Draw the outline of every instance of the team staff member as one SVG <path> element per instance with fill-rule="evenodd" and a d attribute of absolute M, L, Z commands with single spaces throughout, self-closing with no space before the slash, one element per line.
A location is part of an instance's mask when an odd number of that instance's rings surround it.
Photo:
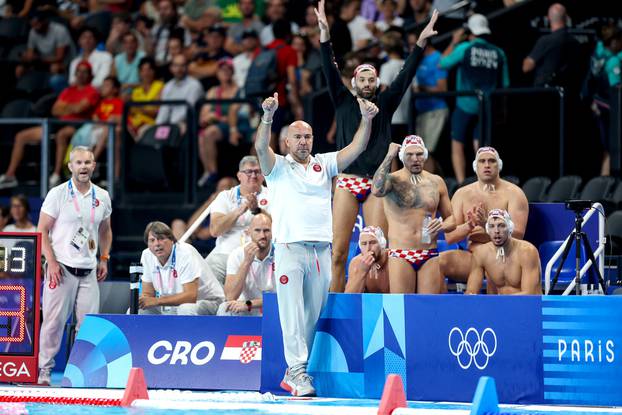
<path fill-rule="evenodd" d="M 275 244 L 275 277 L 281 327 L 283 332 L 284 353 L 288 368 L 280 386 L 295 396 L 315 395 L 315 390 L 306 372 L 309 350 L 312 344 L 315 326 L 321 309 L 326 302 L 330 280 L 330 243 L 332 239 L 331 191 L 333 177 L 350 165 L 366 148 L 371 130 L 371 121 L 378 111 L 374 103 L 358 98 L 359 110 L 362 116 L 359 127 L 351 143 L 340 151 L 311 156 L 313 141 L 312 127 L 304 121 L 296 121 L 288 127 L 286 142 L 289 153 L 286 157 L 276 155 L 269 146 L 270 128 L 278 103 L 278 94 L 268 98 L 262 104 L 264 112 L 257 134 L 255 146 L 262 170 L 272 194 L 280 196 L 272 199 L 273 229 L 273 240 Z"/>
<path fill-rule="evenodd" d="M 108 271 L 107 266 L 112 238 L 110 219 L 112 208 L 108 192 L 92 183 L 91 178 L 96 165 L 92 151 L 85 147 L 78 146 L 71 151 L 68 166 L 73 176 L 69 181 L 51 189 L 42 205 L 38 226 L 38 230 L 42 235 L 42 250 L 47 262 L 45 281 L 43 292 L 43 321 L 40 334 L 39 367 L 38 384 L 43 385 L 50 385 L 50 372 L 54 365 L 54 358 L 59 349 L 65 323 L 75 307 L 77 331 L 86 313 L 99 313 L 99 288 L 97 282 L 105 279 Z M 99 262 L 96 257 L 99 248 Z"/>
<path fill-rule="evenodd" d="M 485 227 L 491 241 L 476 248 L 473 252 L 473 264 L 468 281 L 466 294 L 476 294 L 480 292 L 484 275 L 487 279 L 487 292 L 491 294 L 542 295 L 540 258 L 537 248 L 529 242 L 512 238 L 514 225 L 510 216 L 507 211 L 500 209 L 492 209 L 489 213 Z"/>
<path fill-rule="evenodd" d="M 320 0 L 316 11 L 320 32 L 322 68 L 326 78 L 331 99 L 335 108 L 337 149 L 342 149 L 350 144 L 360 123 L 361 115 L 357 99 L 361 98 L 372 101 L 378 106 L 379 112 L 373 122 L 370 141 L 366 150 L 338 177 L 333 202 L 333 243 L 331 292 L 343 292 L 345 285 L 345 268 L 351 235 L 361 203 L 363 204 L 363 212 L 365 224 L 379 226 L 387 230 L 387 224 L 384 215 L 381 200 L 371 194 L 371 178 L 381 163 L 391 141 L 391 120 L 404 95 L 411 85 L 428 39 L 437 33 L 434 28 L 438 13 L 434 11 L 430 21 L 421 33 L 417 42 L 417 46 L 406 60 L 402 69 L 387 89 L 377 95 L 378 79 L 376 69 L 370 64 L 359 65 L 355 70 L 351 81 L 355 96 L 344 86 L 333 55 L 328 24 L 324 8 L 324 0 Z"/>
<path fill-rule="evenodd" d="M 243 245 L 245 241 L 245 232 L 254 215 L 263 210 L 270 212 L 269 195 L 268 189 L 263 184 L 264 178 L 256 157 L 250 155 L 242 158 L 239 164 L 239 170 L 237 175 L 240 185 L 219 193 L 211 206 L 211 213 L 209 229 L 212 235 L 217 237 L 216 246 L 206 258 L 208 264 L 223 287 L 225 282 L 228 255 L 235 249 Z"/>
<path fill-rule="evenodd" d="M 224 289 L 227 302 L 222 303 L 218 310 L 218 315 L 262 315 L 263 292 L 274 292 L 275 288 L 274 273 L 274 259 L 272 245 L 272 219 L 268 213 L 260 213 L 254 216 L 246 232 L 250 237 L 250 242 L 233 250 L 229 256 L 227 263 L 227 275 Z"/>
<path fill-rule="evenodd" d="M 164 223 L 155 221 L 148 224 L 144 233 L 144 240 L 149 247 L 142 252 L 141 261 L 143 268 L 143 274 L 142 278 L 143 286 L 142 294 L 139 299 L 140 314 L 212 315 L 216 314 L 219 306 L 224 300 L 224 293 L 222 287 L 199 252 L 190 244 L 183 242 L 177 242 L 170 227 Z"/>

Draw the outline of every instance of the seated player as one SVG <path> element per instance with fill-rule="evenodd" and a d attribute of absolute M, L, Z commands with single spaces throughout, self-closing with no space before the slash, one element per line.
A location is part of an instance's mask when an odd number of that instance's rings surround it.
<path fill-rule="evenodd" d="M 487 279 L 487 292 L 491 294 L 542 295 L 540 258 L 537 249 L 529 242 L 513 238 L 512 234 L 514 225 L 507 211 L 500 209 L 494 209 L 489 212 L 485 228 L 492 242 L 477 246 L 473 252 L 472 268 L 468 280 L 466 294 L 479 294 L 485 274 Z"/>
<path fill-rule="evenodd" d="M 263 212 L 254 216 L 246 232 L 250 238 L 250 242 L 243 246 L 235 248 L 230 254 L 227 261 L 227 272 L 224 289 L 226 300 L 218 309 L 218 315 L 261 315 L 263 303 L 263 291 L 275 291 L 274 268 L 274 259 L 272 247 L 272 220 L 269 214 Z"/>
<path fill-rule="evenodd" d="M 143 266 L 142 287 L 142 294 L 139 299 L 140 314 L 212 315 L 216 314 L 219 306 L 224 300 L 224 291 L 209 268 L 206 262 L 195 248 L 189 244 L 182 242 L 177 242 L 170 228 L 162 222 L 152 222 L 147 225 L 144 235 L 145 242 L 149 247 L 142 252 L 141 261 Z"/>
<path fill-rule="evenodd" d="M 381 227 L 371 226 L 367 226 L 360 231 L 359 240 L 359 245 L 361 253 L 355 257 L 350 262 L 348 272 L 348 278 L 345 289 L 345 293 L 389 293 L 388 258 L 387 242 Z"/>

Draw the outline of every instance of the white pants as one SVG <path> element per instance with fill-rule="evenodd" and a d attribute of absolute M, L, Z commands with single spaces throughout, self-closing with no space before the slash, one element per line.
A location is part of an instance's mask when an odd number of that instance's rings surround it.
<path fill-rule="evenodd" d="M 228 253 L 214 253 L 212 252 L 205 258 L 209 267 L 220 284 L 224 287 L 226 275 L 226 268 L 228 257 Z"/>
<path fill-rule="evenodd" d="M 55 366 L 54 358 L 59 351 L 65 325 L 72 312 L 76 314 L 76 332 L 78 331 L 85 315 L 99 312 L 99 289 L 95 269 L 86 277 L 77 277 L 72 274 L 61 264 L 63 274 L 61 283 L 53 289 L 50 288 L 49 277 L 46 272 L 42 302 L 43 320 L 40 331 L 39 364 L 40 369 L 50 370 Z"/>
<path fill-rule="evenodd" d="M 204 315 L 215 315 L 223 299 L 215 297 L 210 299 L 199 300 L 195 303 L 185 303 L 178 306 L 162 307 L 153 307 L 145 309 L 139 309 L 139 314 L 156 315 L 185 315 L 189 316 Z"/>
<path fill-rule="evenodd" d="M 331 276 L 331 251 L 329 242 L 298 242 L 285 244 L 275 244 L 275 268 L 276 288 L 281 327 L 283 334 L 284 355 L 289 369 L 306 368 L 310 349 L 313 343 L 316 324 L 319 318 L 321 309 L 326 303 Z"/>

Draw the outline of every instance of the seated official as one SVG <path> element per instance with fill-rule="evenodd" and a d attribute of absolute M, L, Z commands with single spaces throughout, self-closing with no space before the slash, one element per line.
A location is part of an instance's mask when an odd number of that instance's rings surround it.
<path fill-rule="evenodd" d="M 512 234 L 514 225 L 507 211 L 500 209 L 492 209 L 489 213 L 485 228 L 492 241 L 475 247 L 473 254 L 472 266 L 468 281 L 466 294 L 480 294 L 484 275 L 487 277 L 487 293 L 492 294 L 542 295 L 540 258 L 537 249 L 529 242 L 513 238 Z"/>
<path fill-rule="evenodd" d="M 272 236 L 272 220 L 269 214 L 263 212 L 254 216 L 246 232 L 250 238 L 250 242 L 233 250 L 227 259 L 227 272 L 224 290 L 227 302 L 222 303 L 218 310 L 218 315 L 262 315 L 263 291 L 275 292 L 274 267 L 274 260 L 271 240 Z"/>
<path fill-rule="evenodd" d="M 345 293 L 390 293 L 388 270 L 388 255 L 387 242 L 380 227 L 372 226 L 367 226 L 360 232 L 359 239 L 359 245 L 361 253 L 353 258 L 350 262 L 348 272 L 348 278 L 345 289 Z"/>
<path fill-rule="evenodd" d="M 224 292 L 205 261 L 194 247 L 186 243 L 176 241 L 171 229 L 165 224 L 161 222 L 152 222 L 147 225 L 144 235 L 145 242 L 149 247 L 142 252 L 141 261 L 143 266 L 142 287 L 142 294 L 139 299 L 139 314 L 215 315 L 219 306 L 224 300 Z"/>

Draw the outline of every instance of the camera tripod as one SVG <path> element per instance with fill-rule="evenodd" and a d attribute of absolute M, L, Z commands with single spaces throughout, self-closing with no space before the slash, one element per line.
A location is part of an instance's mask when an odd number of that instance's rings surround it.
<path fill-rule="evenodd" d="M 575 228 L 565 241 L 565 247 L 551 285 L 550 292 L 552 292 L 558 280 L 559 275 L 564 264 L 570 252 L 573 239 L 575 243 L 575 275 L 573 283 L 575 288 L 575 294 L 580 296 L 581 274 L 580 276 L 581 264 L 581 244 L 583 243 L 588 258 L 591 262 L 591 272 L 595 273 L 603 293 L 606 294 L 606 289 L 604 280 L 598 268 L 594 254 L 588 239 L 586 233 L 582 231 L 583 218 L 581 214 L 583 208 L 576 208 L 567 203 L 567 207 L 574 210 L 575 216 Z M 589 278 L 589 284 L 592 285 L 592 278 Z"/>

